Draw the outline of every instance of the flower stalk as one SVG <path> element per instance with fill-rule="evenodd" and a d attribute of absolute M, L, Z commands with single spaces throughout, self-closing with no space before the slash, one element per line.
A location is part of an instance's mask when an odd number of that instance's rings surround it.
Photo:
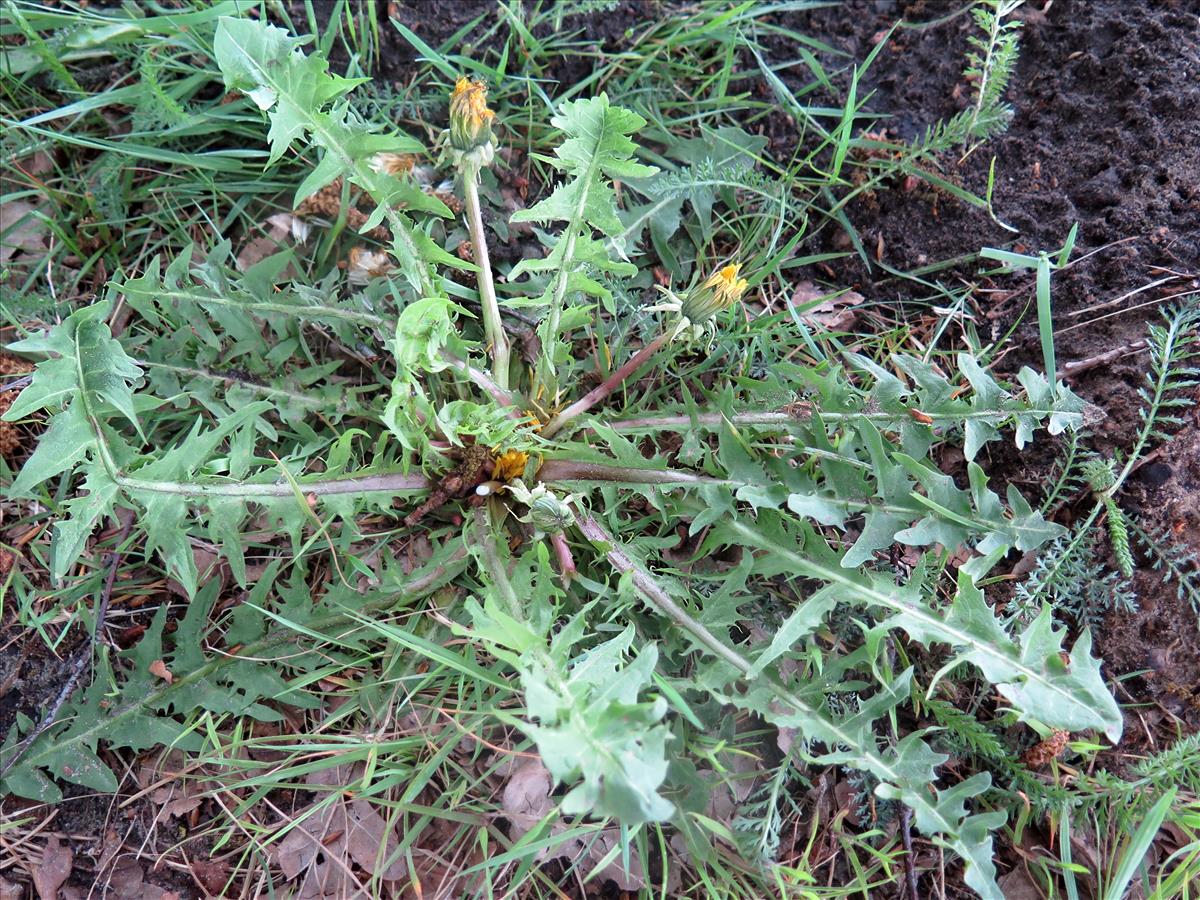
<path fill-rule="evenodd" d="M 491 127 L 495 113 L 487 107 L 487 87 L 481 82 L 460 78 L 450 98 L 450 137 L 451 153 L 458 166 L 463 184 L 466 218 L 475 262 L 478 268 L 477 281 L 480 295 L 485 339 L 492 353 L 494 379 L 501 389 L 508 391 L 511 351 L 502 324 L 490 261 L 479 196 L 479 179 L 482 168 L 490 164 L 495 155 Z"/>
<path fill-rule="evenodd" d="M 568 423 L 607 397 L 640 368 L 665 344 L 682 335 L 694 337 L 706 330 L 713 330 L 713 317 L 740 300 L 748 286 L 747 280 L 739 277 L 741 264 L 731 263 L 714 272 L 706 281 L 690 290 L 681 298 L 667 291 L 670 301 L 650 309 L 677 313 L 679 318 L 673 323 L 666 325 L 662 333 L 636 353 L 622 366 L 586 395 L 560 412 L 540 431 L 541 437 L 550 438 Z"/>
<path fill-rule="evenodd" d="M 463 170 L 464 193 L 467 221 L 475 261 L 478 267 L 477 279 L 480 296 L 485 338 L 491 349 L 493 364 L 493 377 L 502 390 L 508 391 L 511 350 L 501 321 L 481 212 L 478 188 L 479 167 L 467 163 Z"/>

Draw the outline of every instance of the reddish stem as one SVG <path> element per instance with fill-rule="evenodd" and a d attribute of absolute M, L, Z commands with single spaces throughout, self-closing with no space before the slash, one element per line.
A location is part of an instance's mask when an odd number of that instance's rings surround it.
<path fill-rule="evenodd" d="M 665 331 L 636 353 L 623 365 L 598 386 L 589 392 L 582 398 L 564 409 L 556 416 L 540 431 L 540 435 L 547 438 L 561 430 L 563 426 L 589 409 L 612 393 L 654 355 L 670 339 L 670 331 Z"/>
<path fill-rule="evenodd" d="M 558 561 L 560 578 L 564 586 L 568 586 L 571 580 L 578 575 L 570 548 L 563 534 L 560 532 L 549 535 Z"/>

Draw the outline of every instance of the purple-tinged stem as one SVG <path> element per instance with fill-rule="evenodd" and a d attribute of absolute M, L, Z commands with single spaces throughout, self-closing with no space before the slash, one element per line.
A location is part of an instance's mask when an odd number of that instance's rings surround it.
<path fill-rule="evenodd" d="M 680 470 L 616 466 L 565 459 L 552 459 L 544 462 L 538 472 L 538 481 L 545 482 L 580 481 L 619 482 L 634 484 L 724 484 L 729 482 L 724 480 Z"/>
<path fill-rule="evenodd" d="M 651 358 L 670 338 L 670 331 L 665 331 L 636 353 L 623 365 L 598 386 L 589 392 L 583 397 L 560 412 L 539 432 L 542 437 L 549 438 L 563 428 L 568 422 L 582 414 L 611 394 L 629 377 Z"/>
<path fill-rule="evenodd" d="M 563 534 L 559 532 L 550 535 L 550 540 L 559 564 L 559 574 L 564 587 L 569 585 L 570 581 L 578 575 L 570 548 Z"/>

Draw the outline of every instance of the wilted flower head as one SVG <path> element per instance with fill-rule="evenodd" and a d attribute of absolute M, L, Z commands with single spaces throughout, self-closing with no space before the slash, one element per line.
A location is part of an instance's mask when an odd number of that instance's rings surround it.
<path fill-rule="evenodd" d="M 373 171 L 380 173 L 384 173 L 395 176 L 406 174 L 413 170 L 415 163 L 415 157 L 410 154 L 402 154 L 387 152 L 382 152 L 374 155 L 370 161 L 370 166 Z"/>
<path fill-rule="evenodd" d="M 487 86 L 482 82 L 463 77 L 458 80 L 450 98 L 450 140 L 452 148 L 463 158 L 482 165 L 489 164 L 494 154 L 492 139 L 492 124 L 496 113 L 487 107 Z"/>
<path fill-rule="evenodd" d="M 492 472 L 492 479 L 496 481 L 505 482 L 520 478 L 523 474 L 528 460 L 528 454 L 518 450 L 508 450 L 494 457 Z"/>
<path fill-rule="evenodd" d="M 389 257 L 384 253 L 370 250 L 363 247 L 355 247 L 350 250 L 348 262 L 346 266 L 348 279 L 352 284 L 363 285 L 372 279 L 386 276 L 395 270 Z"/>

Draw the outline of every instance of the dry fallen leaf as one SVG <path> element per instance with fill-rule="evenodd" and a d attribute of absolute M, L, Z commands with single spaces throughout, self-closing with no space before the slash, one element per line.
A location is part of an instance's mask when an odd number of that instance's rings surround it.
<path fill-rule="evenodd" d="M 73 863 L 73 853 L 70 847 L 62 845 L 57 837 L 49 837 L 40 860 L 33 868 L 33 884 L 40 900 L 57 900 L 58 891 L 70 875 Z"/>
<path fill-rule="evenodd" d="M 1024 866 L 1019 866 L 999 879 L 999 887 L 1006 900 L 1042 900 L 1044 895 L 1033 880 L 1031 879 Z"/>
<path fill-rule="evenodd" d="M 173 683 L 174 677 L 163 660 L 158 659 L 151 662 L 149 668 L 149 672 L 153 675 L 166 681 L 168 684 Z"/>
<path fill-rule="evenodd" d="M 302 877 L 295 900 L 320 900 L 356 896 L 361 887 L 351 867 L 351 862 L 385 882 L 402 879 L 407 873 L 406 861 L 397 851 L 399 843 L 394 831 L 366 800 L 348 800 L 340 794 L 332 799 L 323 794 L 311 807 L 298 813 L 302 818 L 275 847 L 273 859 L 289 881 Z M 361 767 L 339 766 L 310 774 L 306 781 L 311 785 L 344 786 L 353 783 L 361 774 Z"/>
<path fill-rule="evenodd" d="M 229 864 L 222 860 L 191 859 L 190 864 L 192 873 L 200 885 L 213 896 L 224 896 L 224 888 L 230 876 L 230 869 Z"/>
<path fill-rule="evenodd" d="M 107 883 L 107 896 L 125 898 L 129 900 L 181 900 L 178 893 L 145 880 L 145 871 L 142 865 L 132 858 L 119 861 L 110 874 Z"/>
<path fill-rule="evenodd" d="M 512 825 L 510 837 L 515 840 L 525 834 L 545 816 L 554 805 L 551 799 L 552 783 L 550 773 L 539 759 L 522 761 L 512 772 L 503 790 L 502 806 Z"/>
<path fill-rule="evenodd" d="M 132 857 L 128 857 L 117 862 L 108 876 L 107 885 L 109 894 L 121 897 L 140 897 L 143 892 L 145 876 L 143 867 Z"/>
<path fill-rule="evenodd" d="M 184 774 L 187 763 L 181 751 L 173 750 L 160 758 L 150 754 L 144 757 L 136 772 L 138 783 L 144 790 L 153 787 L 148 797 L 159 811 L 159 816 L 165 821 L 171 818 L 180 818 L 198 808 L 203 801 L 207 791 L 215 786 L 213 782 L 202 780 L 199 776 L 208 771 L 203 768 Z"/>
<path fill-rule="evenodd" d="M 620 836 L 618 827 L 603 828 L 597 835 L 588 835 L 585 839 L 571 838 L 556 846 L 552 847 L 546 859 L 567 858 L 580 867 L 581 872 L 588 873 L 616 847 Z M 593 883 L 602 884 L 606 880 L 611 880 L 619 890 L 633 892 L 646 887 L 647 882 L 639 854 L 631 854 L 628 872 L 623 866 L 620 852 L 617 852 L 614 860 L 602 868 L 595 878 Z M 552 834 L 558 834 L 568 829 L 566 823 L 558 823 L 552 830 Z"/>
<path fill-rule="evenodd" d="M 39 255 L 46 250 L 45 238 L 48 230 L 45 221 L 36 215 L 37 207 L 24 201 L 16 200 L 6 203 L 0 204 L 0 263 L 6 263 L 20 250 Z"/>
<path fill-rule="evenodd" d="M 527 832 L 550 811 L 554 804 L 551 794 L 553 786 L 550 774 L 540 759 L 514 759 L 514 764 L 507 769 L 508 779 L 503 789 L 502 806 L 511 824 L 510 837 L 515 841 Z M 558 858 L 565 858 L 582 866 L 582 871 L 589 872 L 616 846 L 619 835 L 617 828 L 604 828 L 594 837 L 589 835 L 587 839 L 571 838 L 542 852 L 538 857 L 543 861 Z M 639 859 L 631 858 L 629 871 L 624 870 L 619 853 L 616 859 L 605 866 L 597 876 L 599 883 L 611 879 L 621 891 L 638 891 L 647 884 Z M 568 831 L 568 825 L 559 821 L 551 829 L 552 836 Z"/>
<path fill-rule="evenodd" d="M 801 320 L 819 329 L 833 331 L 845 331 L 850 329 L 858 319 L 857 307 L 864 302 L 864 297 L 859 293 L 848 290 L 839 293 L 828 291 L 807 280 L 797 285 L 791 298 L 791 306 L 798 307 Z"/>
<path fill-rule="evenodd" d="M 21 900 L 23 892 L 21 887 L 0 877 L 0 900 Z"/>
<path fill-rule="evenodd" d="M 238 271 L 244 272 L 262 260 L 287 248 L 286 239 L 290 235 L 301 244 L 307 238 L 309 226 L 301 220 L 289 213 L 278 213 L 268 218 L 264 224 L 270 227 L 267 234 L 261 234 L 250 239 L 239 252 L 235 262 Z"/>

